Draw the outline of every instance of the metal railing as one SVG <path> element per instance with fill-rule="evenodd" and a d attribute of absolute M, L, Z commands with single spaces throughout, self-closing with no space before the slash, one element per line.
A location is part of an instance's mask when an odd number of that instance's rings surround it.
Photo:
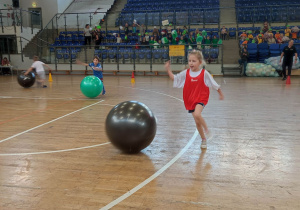
<path fill-rule="evenodd" d="M 92 62 L 93 56 L 97 56 L 100 58 L 102 66 L 109 64 L 116 65 L 116 71 L 120 70 L 121 65 L 126 64 L 132 65 L 132 68 L 135 72 L 137 64 L 148 64 L 151 73 L 153 70 L 153 64 L 162 64 L 168 60 L 176 64 L 182 64 L 186 65 L 188 61 L 187 56 L 190 51 L 196 49 L 202 51 L 202 52 L 207 63 L 223 64 L 223 45 L 218 44 L 214 45 L 208 45 L 204 44 L 200 45 L 195 44 L 185 45 L 184 54 L 183 56 L 169 57 L 169 45 L 161 45 L 156 48 L 158 46 L 148 45 L 112 45 L 107 46 L 94 46 L 96 45 L 88 46 L 87 45 L 81 46 L 52 46 L 48 48 L 47 56 L 42 57 L 49 63 L 55 64 L 55 68 L 57 71 L 57 64 L 70 64 L 70 71 L 72 71 L 75 60 L 79 58 L 86 63 Z"/>
<path fill-rule="evenodd" d="M 2 33 L 4 33 L 4 27 L 14 26 L 14 33 L 16 33 L 16 27 L 19 26 L 21 27 L 21 32 L 23 32 L 23 27 L 28 27 L 32 28 L 32 34 L 33 32 L 33 28 L 36 28 L 43 29 L 42 20 L 39 13 L 34 12 L 21 9 L 15 9 L 17 8 L 12 9 L 0 9 L 0 26 L 2 29 Z M 40 21 L 37 25 L 34 25 L 34 23 L 32 20 L 37 16 L 38 16 Z"/>

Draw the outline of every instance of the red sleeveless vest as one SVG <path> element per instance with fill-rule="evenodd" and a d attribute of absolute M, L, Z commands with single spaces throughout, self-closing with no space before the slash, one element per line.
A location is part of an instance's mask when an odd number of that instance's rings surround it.
<path fill-rule="evenodd" d="M 194 110 L 196 105 L 199 103 L 203 103 L 205 106 L 208 102 L 210 92 L 209 87 L 205 86 L 204 79 L 205 69 L 202 69 L 201 73 L 196 77 L 191 77 L 189 71 L 190 73 L 190 69 L 188 69 L 186 73 L 186 77 L 184 86 L 183 91 L 183 98 L 185 106 L 187 110 Z"/>

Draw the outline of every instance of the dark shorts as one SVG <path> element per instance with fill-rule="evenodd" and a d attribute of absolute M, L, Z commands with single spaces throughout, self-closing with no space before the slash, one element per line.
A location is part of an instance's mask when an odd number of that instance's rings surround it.
<path fill-rule="evenodd" d="M 196 110 L 195 109 L 193 110 L 188 110 L 188 113 L 192 113 Z M 203 106 L 204 107 L 206 106 L 202 103 L 197 103 Z"/>

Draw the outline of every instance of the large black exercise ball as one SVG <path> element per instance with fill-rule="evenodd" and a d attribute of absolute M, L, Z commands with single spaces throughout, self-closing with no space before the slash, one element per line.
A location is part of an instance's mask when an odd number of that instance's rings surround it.
<path fill-rule="evenodd" d="M 156 132 L 156 119 L 152 111 L 144 104 L 140 102 L 134 101 L 126 101 L 114 106 L 107 116 L 106 121 L 106 132 L 108 137 L 112 144 L 118 148 L 122 151 L 126 153 L 137 153 L 148 146 L 153 140 L 155 136 Z"/>
<path fill-rule="evenodd" d="M 17 78 L 18 82 L 22 87 L 27 88 L 31 87 L 35 82 L 35 80 L 36 78 L 34 73 L 32 72 L 30 72 L 26 75 L 23 74 L 27 71 L 22 71 L 18 76 Z"/>

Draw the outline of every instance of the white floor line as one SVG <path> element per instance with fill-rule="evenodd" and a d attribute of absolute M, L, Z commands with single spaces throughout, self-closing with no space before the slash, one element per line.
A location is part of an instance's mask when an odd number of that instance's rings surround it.
<path fill-rule="evenodd" d="M 20 133 L 14 135 L 10 137 L 6 138 L 2 140 L 0 140 L 0 143 L 7 141 L 21 135 L 33 130 L 34 130 L 38 128 L 51 123 L 68 116 L 85 109 L 100 103 L 104 101 L 105 100 L 101 100 L 101 101 L 94 103 L 90 105 L 89 105 L 77 110 L 70 113 L 57 118 L 42 124 L 27 130 Z"/>
<path fill-rule="evenodd" d="M 132 189 L 107 205 L 101 208 L 100 210 L 107 210 L 111 208 L 130 196 L 149 183 L 164 172 L 166 170 L 180 158 L 189 148 L 192 145 L 196 138 L 198 134 L 198 131 L 196 130 L 192 138 L 191 138 L 186 146 L 171 160 L 164 166 L 159 170 L 147 179 Z"/>
<path fill-rule="evenodd" d="M 83 147 L 75 148 L 60 150 L 49 151 L 39 152 L 23 153 L 10 153 L 4 154 L 6 153 L 0 154 L 0 156 L 11 156 L 28 155 L 32 155 L 45 154 L 49 154 L 61 152 L 66 152 L 79 150 L 84 149 L 92 148 L 101 146 L 106 145 L 111 143 L 109 142 L 104 143 L 95 145 L 87 146 Z"/>

